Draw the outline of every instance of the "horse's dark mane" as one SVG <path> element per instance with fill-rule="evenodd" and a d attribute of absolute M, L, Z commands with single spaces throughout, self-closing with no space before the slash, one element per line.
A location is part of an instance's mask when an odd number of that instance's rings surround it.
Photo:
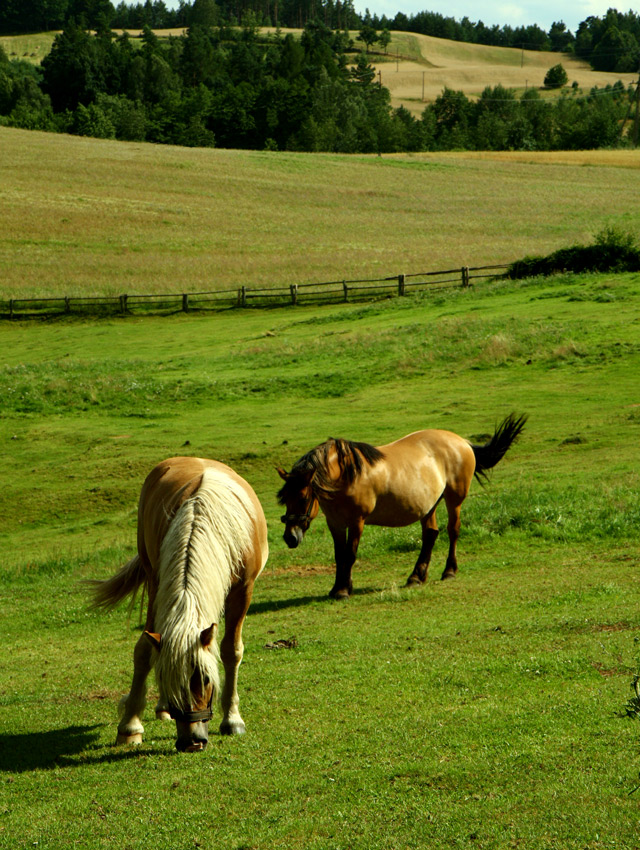
<path fill-rule="evenodd" d="M 377 448 L 367 443 L 351 441 L 338 438 L 331 438 L 305 454 L 294 464 L 285 483 L 278 493 L 279 504 L 284 504 L 288 498 L 310 483 L 316 496 L 329 498 L 345 485 L 351 484 L 362 471 L 365 464 L 373 466 L 383 458 L 384 454 Z M 336 482 L 329 477 L 328 462 L 331 449 L 336 450 L 338 463 L 342 474 L 340 480 Z"/>

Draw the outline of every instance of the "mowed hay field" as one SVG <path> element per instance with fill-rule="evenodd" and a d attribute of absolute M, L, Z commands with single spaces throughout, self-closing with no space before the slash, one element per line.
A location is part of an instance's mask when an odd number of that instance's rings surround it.
<path fill-rule="evenodd" d="M 545 74 L 553 66 L 561 62 L 567 73 L 570 85 L 575 81 L 585 94 L 594 86 L 602 88 L 621 80 L 626 86 L 637 83 L 637 74 L 619 74 L 595 71 L 585 62 L 573 56 L 551 52 L 522 50 L 470 44 L 415 34 L 394 32 L 386 56 L 382 62 L 378 56 L 372 56 L 372 62 L 380 73 L 379 80 L 390 90 L 393 107 L 403 106 L 415 114 L 420 114 L 427 103 L 435 100 L 445 87 L 463 92 L 470 98 L 478 97 L 487 86 L 493 87 L 500 85 L 523 93 L 528 87 L 543 90 Z M 558 97 L 559 89 L 549 92 L 544 92 L 545 96 Z"/>
<path fill-rule="evenodd" d="M 476 155 L 468 153 L 374 156 L 319 155 L 194 149 L 126 143 L 0 128 L 0 298 L 183 292 L 388 276 L 457 267 L 504 263 L 582 241 L 587 242 L 606 225 L 635 230 L 640 219 L 640 153 L 635 151 Z"/>

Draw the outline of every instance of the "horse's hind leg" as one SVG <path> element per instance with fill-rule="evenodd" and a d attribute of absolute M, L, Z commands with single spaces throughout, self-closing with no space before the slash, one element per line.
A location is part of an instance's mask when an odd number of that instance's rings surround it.
<path fill-rule="evenodd" d="M 123 714 L 119 724 L 116 743 L 120 744 L 124 743 L 135 744 L 141 743 L 144 730 L 141 720 L 141 716 L 146 703 L 146 681 L 152 665 L 152 646 L 147 637 L 143 633 L 137 642 L 134 651 L 134 672 L 130 692 L 121 701 L 120 705 L 123 710 Z"/>
<path fill-rule="evenodd" d="M 223 717 L 220 727 L 220 733 L 230 735 L 245 733 L 245 725 L 239 711 L 239 698 L 237 689 L 238 669 L 242 661 L 244 648 L 242 637 L 243 622 L 250 604 L 253 588 L 253 582 L 246 584 L 242 583 L 232 588 L 225 603 L 225 633 L 220 645 L 220 653 L 225 672 L 225 677 L 221 700 L 221 705 Z"/>
<path fill-rule="evenodd" d="M 444 497 L 448 513 L 448 520 L 447 529 L 449 540 L 449 550 L 445 568 L 442 575 L 442 580 L 454 578 L 457 572 L 458 567 L 456 553 L 456 549 L 460 528 L 460 509 L 464 498 L 450 490 L 448 488 L 445 492 Z"/>
<path fill-rule="evenodd" d="M 422 532 L 422 546 L 415 566 L 413 571 L 407 579 L 406 586 L 414 586 L 422 584 L 426 582 L 429 565 L 433 548 L 439 533 L 436 520 L 435 507 L 432 512 L 421 520 Z"/>

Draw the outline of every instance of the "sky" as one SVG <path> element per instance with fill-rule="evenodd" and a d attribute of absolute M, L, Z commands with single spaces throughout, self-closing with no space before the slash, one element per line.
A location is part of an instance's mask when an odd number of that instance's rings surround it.
<path fill-rule="evenodd" d="M 481 20 L 487 25 L 509 25 L 513 27 L 524 25 L 537 24 L 547 32 L 554 21 L 563 21 L 574 34 L 579 24 L 589 16 L 603 17 L 609 8 L 616 8 L 622 12 L 627 12 L 630 7 L 628 0 L 620 4 L 605 0 L 573 0 L 573 2 L 554 2 L 550 0 L 488 0 L 481 2 L 475 0 L 450 0 L 443 2 L 424 0 L 355 0 L 354 4 L 356 11 L 362 14 L 367 7 L 372 14 L 385 14 L 392 19 L 399 10 L 408 15 L 427 10 L 460 20 L 465 16 L 475 22 Z"/>
<path fill-rule="evenodd" d="M 465 16 L 475 22 L 481 20 L 487 25 L 509 25 L 513 27 L 536 24 L 547 32 L 554 21 L 563 21 L 569 30 L 575 33 L 580 22 L 592 15 L 602 18 L 610 7 L 616 8 L 622 12 L 627 12 L 630 7 L 627 0 L 619 4 L 610 0 L 572 0 L 572 2 L 554 2 L 554 0 L 485 0 L 481 2 L 475 0 L 413 0 L 354 0 L 354 8 L 362 15 L 367 7 L 372 14 L 384 15 L 392 19 L 399 10 L 408 15 L 427 10 L 460 20 Z M 177 8 L 180 0 L 164 0 L 168 8 Z M 631 7 L 634 12 L 638 13 L 638 8 Z"/>

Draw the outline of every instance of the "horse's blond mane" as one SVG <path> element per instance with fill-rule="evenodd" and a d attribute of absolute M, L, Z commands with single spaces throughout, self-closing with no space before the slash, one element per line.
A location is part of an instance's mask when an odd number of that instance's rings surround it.
<path fill-rule="evenodd" d="M 187 709 L 190 680 L 195 668 L 214 683 L 214 694 L 219 694 L 219 649 L 215 639 L 208 652 L 203 649 L 200 639 L 201 631 L 219 621 L 233 575 L 238 574 L 244 554 L 250 547 L 255 511 L 246 491 L 224 472 L 209 467 L 203 474 L 200 486 L 194 495 L 182 504 L 172 521 L 161 546 L 158 568 L 158 590 L 154 606 L 154 627 L 162 636 L 161 649 L 156 662 L 156 676 L 162 696 L 178 708 Z"/>

